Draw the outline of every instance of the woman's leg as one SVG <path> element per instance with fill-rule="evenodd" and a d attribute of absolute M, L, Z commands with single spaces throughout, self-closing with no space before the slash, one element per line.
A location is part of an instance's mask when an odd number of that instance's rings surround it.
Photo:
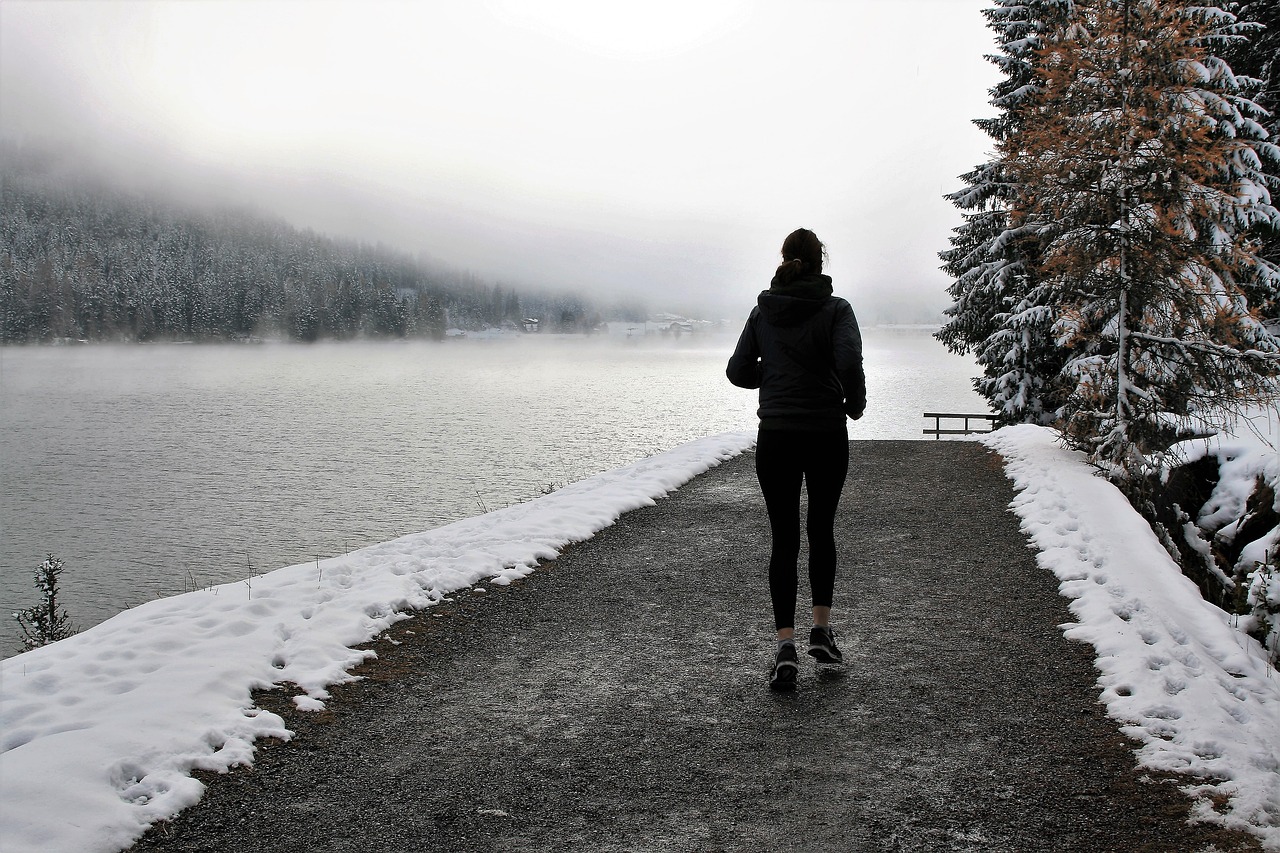
<path fill-rule="evenodd" d="M 756 469 L 769 517 L 772 539 L 769 573 L 770 590 L 778 639 L 789 639 L 794 636 L 795 604 L 797 585 L 797 565 L 800 543 L 799 508 L 803 474 L 798 453 L 803 446 L 786 432 L 761 430 L 758 437 L 756 452 Z"/>
<path fill-rule="evenodd" d="M 808 446 L 809 452 L 805 461 L 804 472 L 809 503 L 806 527 L 809 549 L 809 575 L 813 598 L 814 625 L 828 625 L 833 597 L 837 560 L 834 532 L 834 521 L 840 497 L 848 472 L 848 441 L 846 433 L 814 433 Z"/>

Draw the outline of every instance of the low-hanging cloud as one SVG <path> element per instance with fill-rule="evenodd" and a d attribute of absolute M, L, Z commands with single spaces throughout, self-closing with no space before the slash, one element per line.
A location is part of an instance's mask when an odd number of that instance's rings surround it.
<path fill-rule="evenodd" d="M 936 255 L 960 217 L 940 195 L 960 185 L 957 176 L 985 158 L 985 139 L 969 120 L 987 113 L 986 90 L 996 75 L 981 57 L 989 43 L 978 3 L 956 0 L 700 4 L 696 15 L 672 3 L 616 4 L 419 3 L 53 4 L 10 0 L 0 7 L 0 131 L 11 139 L 72 145 L 87 162 L 120 178 L 188 197 L 257 207 L 300 226 L 425 254 L 503 283 L 644 298 L 651 306 L 715 313 L 746 305 L 768 281 L 782 237 L 796 226 L 812 227 L 828 243 L 838 290 L 883 319 L 935 310 L 947 302 Z"/>

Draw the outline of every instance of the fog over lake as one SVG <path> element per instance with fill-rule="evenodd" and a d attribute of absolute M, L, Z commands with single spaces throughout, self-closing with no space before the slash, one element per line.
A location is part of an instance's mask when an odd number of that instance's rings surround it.
<path fill-rule="evenodd" d="M 0 352 L 0 530 L 0 604 L 6 614 L 37 601 L 30 574 L 48 551 L 65 560 L 64 603 L 81 629 L 142 601 L 336 554 L 536 497 L 543 491 L 713 433 L 755 428 L 756 393 L 730 386 L 723 373 L 737 330 L 694 340 L 513 336 L 497 340 L 236 346 L 150 345 L 3 348 Z M 925 410 L 985 412 L 968 379 L 977 371 L 971 360 L 950 355 L 925 332 L 865 331 L 869 413 L 850 428 L 852 438 L 921 438 Z M 0 646 L 6 656 L 18 651 L 16 624 L 6 618 Z"/>
<path fill-rule="evenodd" d="M 606 3 L 571 0 L 447 2 L 141 2 L 59 3 L 6 0 L 0 9 L 0 138 L 58 147 L 103 176 L 182 199 L 251 208 L 321 232 L 424 254 L 509 288 L 588 291 L 603 299 L 645 297 L 655 310 L 714 317 L 735 306 L 740 283 L 773 268 L 783 237 L 797 227 L 813 228 L 828 245 L 833 271 L 867 317 L 902 323 L 940 320 L 948 280 L 937 259 L 962 216 L 943 196 L 964 186 L 959 176 L 985 160 L 991 139 L 970 122 L 993 114 L 987 90 L 999 81 L 982 0 L 794 0 L 785 4 L 718 0 Z"/>

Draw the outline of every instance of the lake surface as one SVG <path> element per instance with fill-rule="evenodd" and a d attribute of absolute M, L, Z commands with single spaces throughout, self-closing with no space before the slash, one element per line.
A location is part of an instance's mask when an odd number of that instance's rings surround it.
<path fill-rule="evenodd" d="M 146 600 L 343 552 L 532 498 L 552 485 L 571 482 L 706 435 L 755 427 L 756 393 L 731 387 L 723 373 L 737 334 L 677 342 L 529 336 L 487 340 L 226 346 L 150 345 L 3 348 L 0 352 L 0 549 L 0 655 L 20 650 L 11 613 L 37 601 L 31 573 L 49 551 L 66 561 L 63 586 L 65 605 L 81 629 Z M 868 414 L 851 426 L 851 438 L 921 438 L 924 410 L 983 412 L 987 408 L 970 387 L 973 361 L 951 355 L 926 332 L 865 330 Z"/>

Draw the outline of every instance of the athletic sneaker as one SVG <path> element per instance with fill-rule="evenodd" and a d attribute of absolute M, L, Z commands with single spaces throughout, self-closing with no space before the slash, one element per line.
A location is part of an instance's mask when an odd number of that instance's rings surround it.
<path fill-rule="evenodd" d="M 795 689 L 798 670 L 798 661 L 796 649 L 792 642 L 780 645 L 771 674 L 770 683 L 771 689 L 778 691 L 790 691 Z"/>
<path fill-rule="evenodd" d="M 843 656 L 836 644 L 833 630 L 828 626 L 815 626 L 810 631 L 808 654 L 814 658 L 818 663 L 827 664 L 843 664 Z"/>

